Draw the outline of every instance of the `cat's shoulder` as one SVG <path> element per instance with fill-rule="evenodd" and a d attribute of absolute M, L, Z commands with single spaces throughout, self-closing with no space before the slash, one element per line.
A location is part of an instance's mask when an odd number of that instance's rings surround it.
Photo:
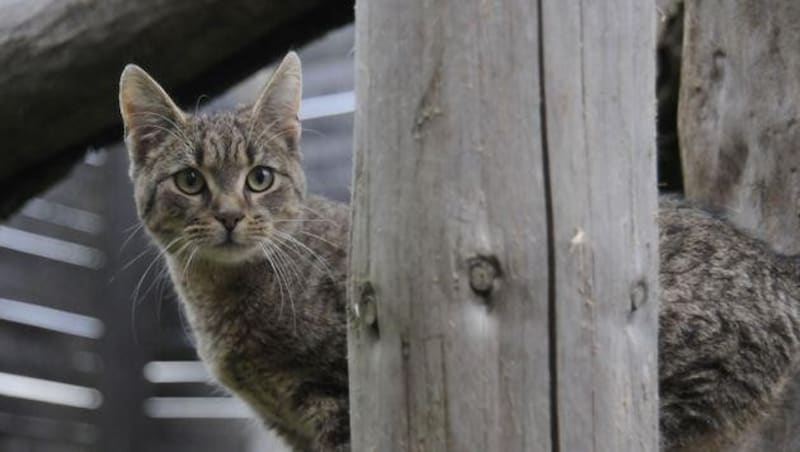
<path fill-rule="evenodd" d="M 683 233 L 697 233 L 708 232 L 725 234 L 729 233 L 741 234 L 726 218 L 725 212 L 717 210 L 710 209 L 687 200 L 681 196 L 672 194 L 659 195 L 658 226 L 662 240 L 667 236 Z"/>

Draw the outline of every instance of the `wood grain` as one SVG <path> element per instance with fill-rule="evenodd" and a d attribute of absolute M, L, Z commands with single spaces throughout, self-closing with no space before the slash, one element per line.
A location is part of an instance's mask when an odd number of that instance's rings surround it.
<path fill-rule="evenodd" d="M 613 1 L 599 5 L 576 1 L 426 1 L 411 5 L 384 0 L 357 2 L 355 154 L 353 209 L 350 324 L 351 423 L 353 450 L 550 451 L 657 451 L 657 386 L 656 369 L 657 267 L 654 90 L 655 10 L 649 2 Z"/>

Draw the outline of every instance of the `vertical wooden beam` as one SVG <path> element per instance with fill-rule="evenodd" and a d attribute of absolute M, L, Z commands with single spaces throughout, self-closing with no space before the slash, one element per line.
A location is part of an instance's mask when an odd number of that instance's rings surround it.
<path fill-rule="evenodd" d="M 800 56 L 797 52 L 800 42 L 797 25 L 800 20 L 800 3 L 789 0 L 687 0 L 686 5 L 685 36 L 681 89 L 678 115 L 686 195 L 697 202 L 722 211 L 730 221 L 767 243 L 775 250 L 788 254 L 800 254 L 800 218 L 797 213 L 800 196 L 800 152 L 796 149 L 800 138 L 800 105 L 797 101 L 800 96 Z M 772 412 L 769 420 L 751 432 L 748 439 L 732 450 L 754 452 L 770 450 L 800 450 L 800 376 L 796 375 L 787 388 L 783 402 Z"/>
<path fill-rule="evenodd" d="M 657 267 L 654 93 L 654 6 L 648 2 L 523 1 L 430 0 L 414 3 L 374 0 L 356 2 L 357 99 L 351 269 L 351 325 L 349 335 L 353 450 L 622 451 L 657 450 L 656 336 L 657 322 Z"/>
<path fill-rule="evenodd" d="M 797 52 L 800 42 L 797 24 L 800 19 L 800 2 L 788 0 L 712 0 L 708 1 L 690 0 L 686 2 L 685 38 L 679 111 L 679 127 L 686 195 L 690 198 L 704 204 L 724 209 L 731 220 L 765 240 L 784 253 L 800 254 L 800 217 L 796 214 L 800 192 L 800 153 L 796 151 L 800 136 L 800 105 L 797 101 L 800 96 L 800 56 Z"/>
<path fill-rule="evenodd" d="M 658 307 L 655 150 L 655 15 L 653 3 L 636 0 L 587 1 L 577 0 L 544 0 L 543 5 L 543 62 L 549 165 L 551 181 L 556 309 L 557 375 L 561 451 L 657 451 L 657 323 Z"/>

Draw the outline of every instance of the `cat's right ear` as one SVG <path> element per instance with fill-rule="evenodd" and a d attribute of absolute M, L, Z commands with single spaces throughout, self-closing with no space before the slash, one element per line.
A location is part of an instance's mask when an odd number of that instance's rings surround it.
<path fill-rule="evenodd" d="M 141 164 L 144 160 L 148 151 L 156 147 L 169 135 L 180 135 L 179 131 L 185 124 L 185 116 L 159 84 L 142 69 L 136 65 L 130 64 L 123 70 L 120 81 L 119 101 L 121 113 L 125 128 L 125 139 L 130 155 L 132 164 Z"/>

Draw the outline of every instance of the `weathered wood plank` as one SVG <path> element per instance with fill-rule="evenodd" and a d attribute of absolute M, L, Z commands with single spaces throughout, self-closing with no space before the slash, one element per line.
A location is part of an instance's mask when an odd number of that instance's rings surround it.
<path fill-rule="evenodd" d="M 692 0 L 686 2 L 685 36 L 679 116 L 680 137 L 686 195 L 695 201 L 724 212 L 730 221 L 783 253 L 800 254 L 800 219 L 797 214 L 797 201 L 800 196 L 800 155 L 796 150 L 800 137 L 800 104 L 796 101 L 800 96 L 800 59 L 796 50 L 800 47 L 797 24 L 800 19 L 800 3 L 780 0 L 704 1 Z M 770 419 L 735 450 L 753 452 L 769 450 L 797 450 L 800 446 L 800 376 L 795 375 L 787 390 L 785 403 L 775 409 Z"/>
<path fill-rule="evenodd" d="M 800 2 L 779 0 L 703 1 L 686 1 L 685 37 L 679 117 L 686 196 L 704 204 L 724 208 L 731 220 L 771 243 L 776 249 L 788 253 L 800 253 L 800 217 L 795 214 L 800 193 L 800 153 L 795 151 L 800 135 L 800 104 L 796 101 L 800 96 L 800 59 L 796 51 L 800 46 L 800 35 L 796 28 L 800 15 Z"/>
<path fill-rule="evenodd" d="M 555 293 L 555 328 L 558 399 L 559 451 L 658 451 L 657 342 L 658 291 L 657 278 L 656 177 L 654 87 L 655 14 L 652 3 L 635 0 L 618 0 L 599 2 L 548 0 L 543 3 L 544 79 L 548 149 L 551 179 Z"/>
<path fill-rule="evenodd" d="M 654 95 L 655 5 L 624 0 L 602 3 L 570 2 L 422 2 L 412 6 L 384 0 L 357 3 L 357 98 L 351 268 L 351 324 L 350 329 L 351 425 L 354 450 L 561 450 L 630 451 L 657 450 L 657 263 Z"/>
<path fill-rule="evenodd" d="M 541 138 L 537 13 L 534 2 L 510 1 L 489 4 L 477 1 L 400 3 L 386 0 L 357 2 L 356 87 L 358 102 L 355 123 L 355 167 L 352 258 L 352 309 L 355 314 L 350 329 L 351 421 L 353 450 L 497 450 L 551 450 L 551 430 L 548 312 L 547 232 Z M 496 263 L 500 273 L 490 292 L 476 293 L 470 286 L 470 266 L 482 265 L 489 273 Z M 377 310 L 377 327 L 369 325 L 370 311 L 367 283 L 374 287 Z"/>

